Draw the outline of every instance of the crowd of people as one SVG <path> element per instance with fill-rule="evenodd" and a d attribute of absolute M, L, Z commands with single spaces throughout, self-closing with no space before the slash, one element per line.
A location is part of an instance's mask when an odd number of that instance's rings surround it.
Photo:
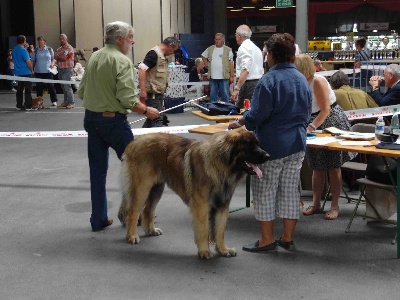
<path fill-rule="evenodd" d="M 310 216 L 319 211 L 326 173 L 329 178 L 330 190 L 332 196 L 331 207 L 324 217 L 328 220 L 334 220 L 340 216 L 339 199 L 342 184 L 341 165 L 355 157 L 355 153 L 306 148 L 307 133 L 333 126 L 343 130 L 352 130 L 344 111 L 396 104 L 400 104 L 400 66 L 396 64 L 385 66 L 384 77 L 372 76 L 369 82 L 372 88 L 370 95 L 359 89 L 351 88 L 348 76 L 339 70 L 328 79 L 317 72 L 324 71 L 322 63 L 301 52 L 293 37 L 287 33 L 277 33 L 267 40 L 262 51 L 251 39 L 251 29 L 246 25 L 240 25 L 235 32 L 236 41 L 239 46 L 235 62 L 231 48 L 225 45 L 225 35 L 216 32 L 213 45 L 204 50 L 189 75 L 191 83 L 203 80 L 203 68 L 208 66 L 208 77 L 210 89 L 210 101 L 230 101 L 243 109 L 245 98 L 251 102 L 251 110 L 245 110 L 243 116 L 229 125 L 229 130 L 244 126 L 255 133 L 263 149 L 269 153 L 270 159 L 260 167 L 265 177 L 252 179 L 255 216 L 260 223 L 261 237 L 256 241 L 242 247 L 247 252 L 274 252 L 278 246 L 292 252 L 295 248 L 293 238 L 296 225 L 300 215 L 300 199 L 299 188 L 300 170 L 305 157 L 312 171 L 312 183 L 313 195 L 312 204 L 302 211 L 303 215 Z M 139 94 L 136 88 L 132 61 L 127 57 L 134 43 L 134 28 L 123 22 L 112 22 L 105 26 L 105 45 L 102 49 L 93 48 L 93 52 L 84 69 L 76 57 L 80 54 L 69 44 L 66 34 L 59 35 L 60 47 L 55 50 L 48 46 L 43 36 L 37 37 L 38 47 L 26 47 L 26 37 L 18 36 L 16 47 L 10 51 L 7 59 L 9 73 L 22 77 L 52 79 L 51 69 L 57 66 L 59 80 L 80 80 L 78 92 L 85 109 L 84 126 L 88 134 L 88 155 L 90 171 L 92 210 L 90 222 L 94 232 L 113 224 L 107 213 L 106 179 L 108 166 L 109 147 L 114 148 L 120 160 L 127 144 L 134 139 L 127 120 L 127 114 L 133 111 L 147 116 L 143 128 L 166 126 L 159 113 L 163 108 L 163 101 L 168 83 L 168 58 L 180 48 L 180 41 L 175 37 L 168 37 L 148 51 L 138 67 Z M 32 110 L 32 81 L 18 81 L 16 93 L 17 109 Z M 62 84 L 63 100 L 57 107 L 70 109 L 75 107 L 74 92 L 70 84 Z M 365 39 L 356 40 L 357 55 L 355 65 L 370 58 Z M 37 83 L 37 96 L 42 96 L 44 87 L 49 90 L 52 103 L 57 106 L 58 99 L 53 83 Z M 274 238 L 274 221 L 278 218 L 283 218 L 283 231 L 279 239 Z M 379 91 L 383 79 L 388 90 L 384 94 Z M 233 89 L 228 88 L 234 83 Z"/>
<path fill-rule="evenodd" d="M 43 79 L 43 81 L 36 82 L 36 97 L 42 97 L 45 89 L 48 91 L 53 106 L 60 108 L 70 109 L 75 107 L 73 94 L 76 90 L 75 86 L 70 84 L 60 84 L 63 91 L 64 97 L 63 102 L 58 105 L 58 99 L 56 89 L 52 82 L 47 82 L 47 80 L 57 79 L 68 81 L 81 81 L 84 72 L 84 68 L 80 62 L 80 60 L 86 61 L 83 49 L 74 49 L 68 42 L 68 37 L 64 34 L 59 35 L 60 47 L 54 51 L 50 46 L 46 45 L 46 39 L 42 36 L 37 36 L 37 44 L 36 48 L 33 44 L 28 44 L 25 36 L 21 35 L 17 37 L 17 44 L 13 49 L 9 49 L 7 57 L 7 75 Z M 16 92 L 16 110 L 35 110 L 36 108 L 32 106 L 32 96 L 33 84 L 31 80 L 23 81 L 7 80 L 7 86 L 9 91 Z M 53 76 L 58 74 L 57 78 Z"/>

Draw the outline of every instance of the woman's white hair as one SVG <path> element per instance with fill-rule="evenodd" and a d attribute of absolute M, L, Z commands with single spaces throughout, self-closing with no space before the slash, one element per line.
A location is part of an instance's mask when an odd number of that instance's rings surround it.
<path fill-rule="evenodd" d="M 105 30 L 105 36 L 104 38 L 105 44 L 115 44 L 118 42 L 118 38 L 119 36 L 123 37 L 127 36 L 130 30 L 134 31 L 133 30 L 133 27 L 127 23 L 120 21 L 117 21 L 109 23 L 105 26 L 104 32 Z"/>

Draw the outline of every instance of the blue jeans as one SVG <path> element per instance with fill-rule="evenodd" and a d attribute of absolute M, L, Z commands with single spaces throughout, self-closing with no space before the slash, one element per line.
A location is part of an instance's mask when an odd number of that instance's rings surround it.
<path fill-rule="evenodd" d="M 117 113 L 114 117 L 104 117 L 102 113 L 92 112 L 86 109 L 84 120 L 84 127 L 88 134 L 88 155 L 90 172 L 91 194 L 92 212 L 90 220 L 93 229 L 98 229 L 103 227 L 108 218 L 107 211 L 106 179 L 108 168 L 109 148 L 114 149 L 119 159 L 122 160 L 122 155 L 126 147 L 134 138 L 126 115 Z"/>
<path fill-rule="evenodd" d="M 221 79 L 212 79 L 212 77 L 209 81 L 210 93 L 210 102 L 214 102 L 218 101 L 218 90 L 220 93 L 221 101 L 228 102 L 229 102 L 229 80 Z"/>
<path fill-rule="evenodd" d="M 67 104 L 75 104 L 73 90 L 71 86 L 71 84 L 61 84 L 62 89 L 64 94 L 64 103 Z M 59 80 L 70 81 L 72 76 L 73 76 L 73 68 L 65 68 L 63 69 L 59 69 L 58 72 L 58 78 Z"/>

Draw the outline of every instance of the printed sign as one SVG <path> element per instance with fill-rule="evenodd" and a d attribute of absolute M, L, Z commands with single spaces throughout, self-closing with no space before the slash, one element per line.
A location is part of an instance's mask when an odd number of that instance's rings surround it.
<path fill-rule="evenodd" d="M 308 50 L 331 50 L 331 41 L 329 40 L 314 40 L 308 42 Z"/>
<path fill-rule="evenodd" d="M 253 26 L 251 27 L 252 33 L 275 33 L 276 31 L 276 25 L 269 25 L 267 26 Z"/>
<path fill-rule="evenodd" d="M 293 1 L 291 0 L 276 0 L 276 8 L 285 8 L 293 6 Z"/>
<path fill-rule="evenodd" d="M 368 31 L 375 30 L 388 30 L 389 28 L 389 24 L 388 22 L 385 22 L 381 23 L 360 23 L 360 30 L 364 30 Z"/>

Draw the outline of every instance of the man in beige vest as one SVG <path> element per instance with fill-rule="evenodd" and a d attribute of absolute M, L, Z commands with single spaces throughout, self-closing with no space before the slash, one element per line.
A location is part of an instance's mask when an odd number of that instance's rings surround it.
<path fill-rule="evenodd" d="M 208 74 L 210 90 L 210 102 L 214 102 L 218 100 L 218 90 L 220 94 L 221 100 L 225 102 L 229 102 L 229 84 L 233 83 L 234 77 L 234 69 L 233 56 L 232 49 L 224 45 L 225 39 L 224 35 L 221 33 L 216 33 L 214 41 L 215 41 L 215 45 L 208 47 L 201 55 L 204 63 L 208 68 Z"/>
<path fill-rule="evenodd" d="M 139 75 L 140 101 L 148 106 L 153 107 L 160 111 L 162 111 L 164 94 L 167 88 L 168 70 L 168 61 L 167 56 L 172 55 L 179 46 L 179 40 L 174 37 L 168 37 L 159 45 L 152 48 L 146 55 L 143 61 L 139 66 Z M 142 128 L 159 127 L 163 127 L 163 121 L 161 117 L 152 120 L 147 118 Z"/>

